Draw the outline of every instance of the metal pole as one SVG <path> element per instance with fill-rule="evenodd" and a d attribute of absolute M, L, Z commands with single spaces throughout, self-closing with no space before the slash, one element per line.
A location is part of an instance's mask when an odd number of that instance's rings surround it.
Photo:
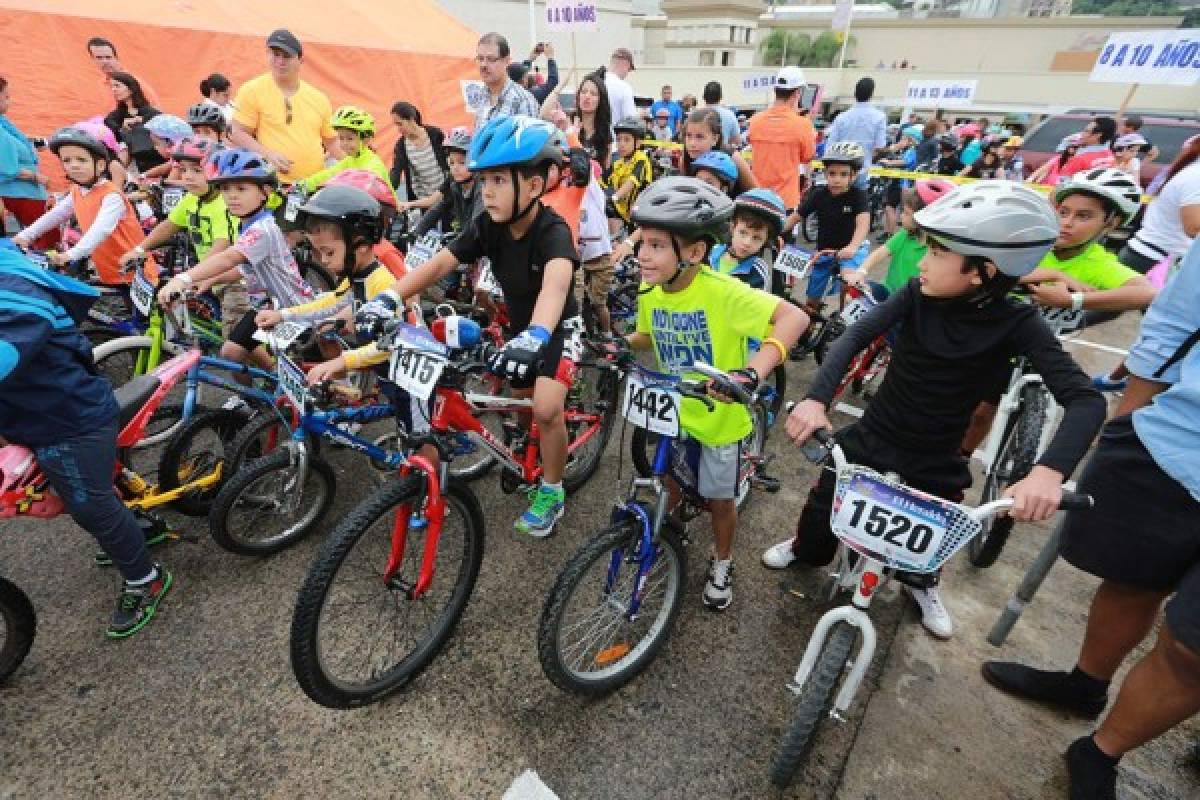
<path fill-rule="evenodd" d="M 1059 557 L 1062 535 L 1067 515 L 1061 514 L 1058 522 L 1039 554 L 1026 573 L 1014 594 L 1010 597 L 986 638 L 990 645 L 1001 647 L 1027 605 L 1031 601 Z"/>
<path fill-rule="evenodd" d="M 853 14 L 853 6 L 851 6 L 851 10 L 847 19 L 847 23 L 843 33 L 843 41 L 838 63 L 839 79 L 839 90 L 841 87 L 841 72 L 843 69 L 847 47 L 850 36 L 850 31 L 852 26 Z"/>

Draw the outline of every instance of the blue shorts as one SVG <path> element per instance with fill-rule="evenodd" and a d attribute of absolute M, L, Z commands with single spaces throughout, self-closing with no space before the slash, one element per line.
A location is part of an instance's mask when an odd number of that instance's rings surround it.
<path fill-rule="evenodd" d="M 839 292 L 841 287 L 841 281 L 834 276 L 834 267 L 836 260 L 831 257 L 825 257 L 814 261 L 806 291 L 806 297 L 812 300 L 819 300 L 828 295 Z M 858 269 L 866 259 L 870 249 L 869 243 L 864 241 L 850 260 L 840 262 L 840 269 Z"/>

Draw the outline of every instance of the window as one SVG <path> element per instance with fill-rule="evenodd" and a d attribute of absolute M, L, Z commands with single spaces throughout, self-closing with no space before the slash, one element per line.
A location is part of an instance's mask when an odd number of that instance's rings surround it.
<path fill-rule="evenodd" d="M 721 66 L 730 66 L 732 61 L 732 51 L 722 51 L 721 58 Z"/>
<path fill-rule="evenodd" d="M 699 66 L 713 66 L 715 62 L 715 55 L 713 50 L 701 50 L 699 53 Z"/>
<path fill-rule="evenodd" d="M 730 26 L 729 31 L 729 43 L 736 43 L 737 39 L 737 26 Z"/>
<path fill-rule="evenodd" d="M 748 27 L 744 29 L 744 43 L 749 44 L 751 43 L 752 29 Z"/>

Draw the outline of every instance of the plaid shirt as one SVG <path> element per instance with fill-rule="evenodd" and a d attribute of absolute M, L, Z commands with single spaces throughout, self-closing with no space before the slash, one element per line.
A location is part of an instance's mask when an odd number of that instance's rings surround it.
<path fill-rule="evenodd" d="M 526 89 L 509 79 L 494 105 L 481 108 L 476 112 L 475 131 L 477 132 L 492 119 L 499 117 L 523 115 L 534 117 L 539 117 L 540 108 L 535 98 Z"/>

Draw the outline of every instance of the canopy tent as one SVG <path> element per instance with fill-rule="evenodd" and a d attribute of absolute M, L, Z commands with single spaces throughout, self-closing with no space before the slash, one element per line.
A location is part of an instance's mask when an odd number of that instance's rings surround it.
<path fill-rule="evenodd" d="M 188 106 L 200 100 L 199 82 L 212 72 L 223 73 L 237 87 L 246 80 L 267 71 L 265 39 L 271 30 L 285 26 L 303 41 L 304 53 L 303 79 L 325 92 L 333 105 L 358 104 L 375 115 L 380 130 L 375 149 L 388 161 L 397 133 L 387 114 L 393 102 L 403 99 L 414 103 L 426 121 L 442 126 L 469 124 L 458 80 L 478 77 L 472 60 L 478 35 L 430 0 L 171 0 L 124 0 L 120 3 L 86 3 L 75 0 L 0 0 L 0 51 L 7 54 L 0 72 L 8 81 L 12 98 L 9 118 L 28 135 L 48 135 L 62 125 L 110 111 L 115 104 L 84 44 L 95 35 L 114 42 L 123 68 L 150 86 L 162 111 L 183 116 Z"/>

